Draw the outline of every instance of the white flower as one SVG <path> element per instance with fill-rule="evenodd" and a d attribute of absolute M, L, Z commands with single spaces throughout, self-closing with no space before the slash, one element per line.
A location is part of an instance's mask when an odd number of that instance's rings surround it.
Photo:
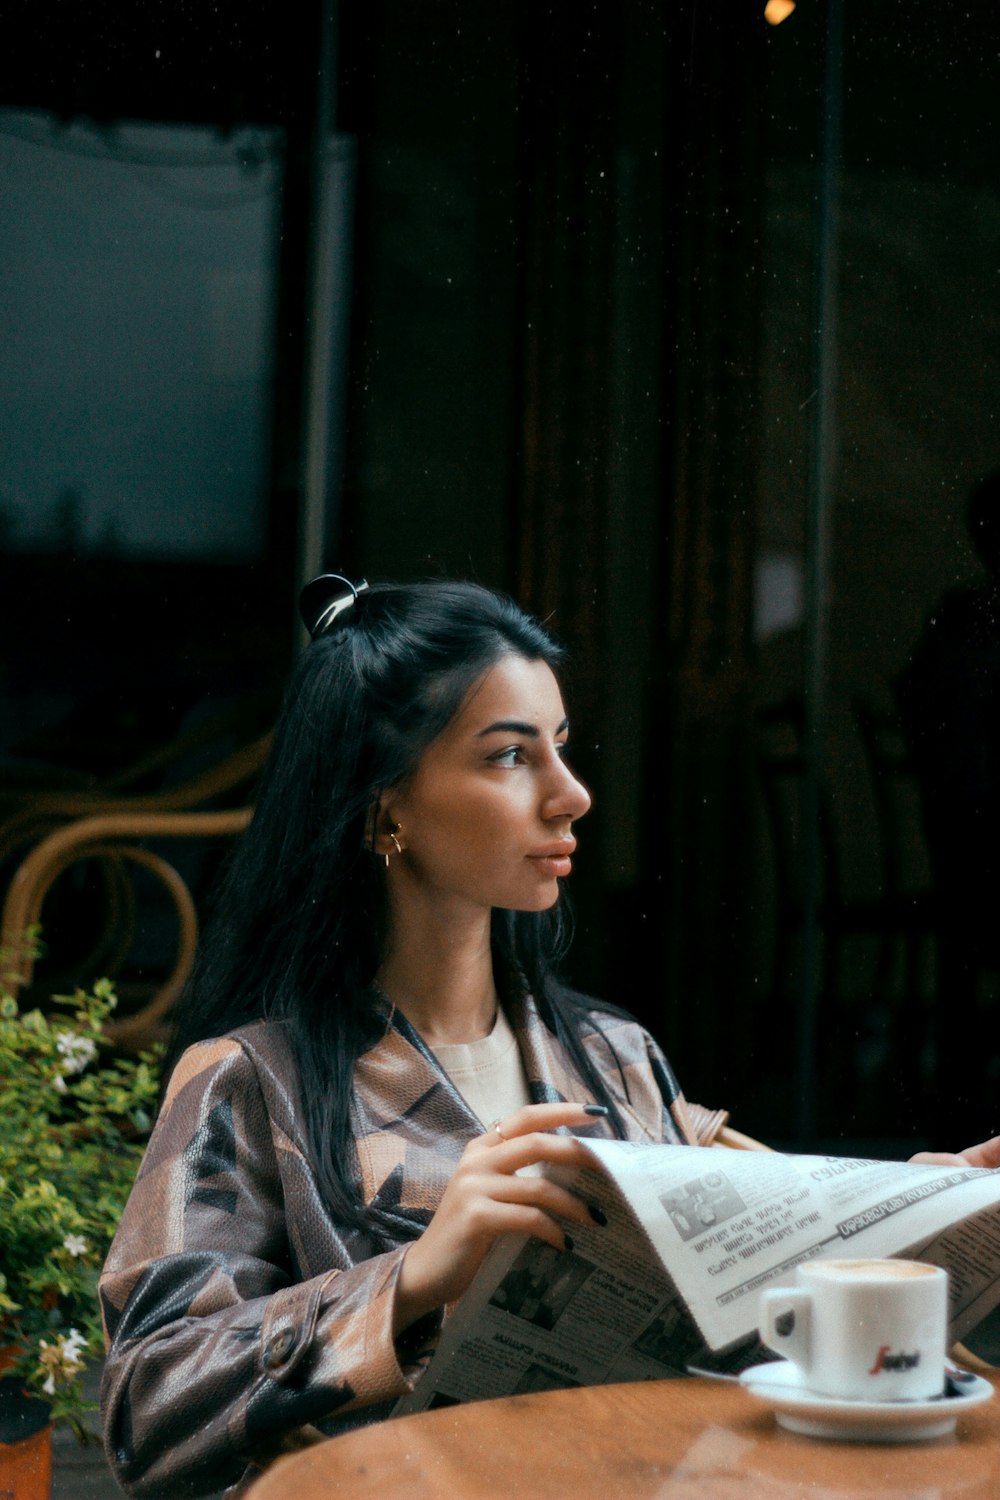
<path fill-rule="evenodd" d="M 57 1093 L 63 1094 L 67 1092 L 67 1088 L 64 1077 L 61 1075 L 56 1075 L 53 1079 L 53 1086 Z"/>
<path fill-rule="evenodd" d="M 96 1056 L 98 1050 L 95 1041 L 91 1038 L 67 1031 L 63 1031 L 57 1035 L 57 1050 L 65 1060 L 65 1072 L 73 1074 L 82 1072 Z"/>
<path fill-rule="evenodd" d="M 84 1335 L 75 1329 L 71 1329 L 69 1335 L 63 1339 L 63 1350 L 65 1358 L 69 1361 L 78 1362 L 83 1351 L 87 1346 L 87 1341 Z"/>
<path fill-rule="evenodd" d="M 59 1334 L 51 1344 L 44 1340 L 39 1341 L 39 1366 L 48 1373 L 42 1387 L 47 1395 L 54 1395 L 57 1384 L 68 1382 L 81 1372 L 84 1366 L 83 1353 L 87 1346 L 85 1337 L 76 1329 L 71 1329 L 69 1335 Z"/>
<path fill-rule="evenodd" d="M 63 1242 L 63 1248 L 74 1258 L 82 1255 L 86 1253 L 88 1249 L 88 1243 L 84 1237 L 76 1234 L 67 1234 Z"/>

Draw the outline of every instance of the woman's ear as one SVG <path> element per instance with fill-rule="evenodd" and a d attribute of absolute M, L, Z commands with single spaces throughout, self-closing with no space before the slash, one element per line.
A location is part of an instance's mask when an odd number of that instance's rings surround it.
<path fill-rule="evenodd" d="M 401 824 L 393 814 L 395 788 L 388 791 L 379 793 L 372 799 L 367 813 L 365 827 L 365 838 L 366 846 L 372 853 L 382 857 L 402 852 L 399 836 Z"/>
<path fill-rule="evenodd" d="M 366 816 L 364 838 L 365 847 L 373 854 L 378 853 L 376 843 L 380 806 L 380 795 L 376 793 L 370 804 Z"/>

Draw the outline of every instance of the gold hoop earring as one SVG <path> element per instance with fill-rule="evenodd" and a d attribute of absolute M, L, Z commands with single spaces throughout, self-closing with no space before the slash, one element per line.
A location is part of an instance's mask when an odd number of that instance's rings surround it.
<path fill-rule="evenodd" d="M 394 829 L 387 834 L 395 848 L 397 854 L 402 855 L 403 851 L 402 847 L 397 837 L 396 831 L 402 825 L 396 824 Z M 387 851 L 384 855 L 385 866 L 388 870 L 390 859 L 390 855 Z"/>

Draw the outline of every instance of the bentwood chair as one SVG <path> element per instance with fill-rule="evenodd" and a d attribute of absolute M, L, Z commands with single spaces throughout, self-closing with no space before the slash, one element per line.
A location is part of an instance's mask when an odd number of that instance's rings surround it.
<path fill-rule="evenodd" d="M 78 818 L 124 814 L 187 812 L 229 800 L 252 785 L 265 761 L 271 742 L 271 733 L 260 734 L 182 780 L 148 791 L 125 791 L 107 786 L 36 793 L 0 823 L 0 861 L 31 845 L 56 828 Z M 152 756 L 145 763 L 148 767 L 161 762 Z"/>
<path fill-rule="evenodd" d="M 115 976 L 130 950 L 145 968 L 162 969 L 165 943 L 163 893 L 181 930 L 178 965 L 190 944 L 195 899 L 211 874 L 210 844 L 246 825 L 249 798 L 270 746 L 270 734 L 259 734 L 233 749 L 228 735 L 214 741 L 185 738 L 187 757 L 177 760 L 177 740 L 146 759 L 146 776 L 128 778 L 133 791 L 112 791 L 108 786 L 37 793 L 0 823 L 0 857 L 9 886 L 3 930 L 6 944 L 23 944 L 23 930 L 39 918 L 46 897 L 52 894 L 45 912 L 46 940 L 58 987 L 99 975 Z M 179 968 L 170 974 L 167 991 L 178 990 L 183 978 Z M 133 944 L 138 930 L 146 950 L 144 963 Z M 140 790 L 149 775 L 156 781 L 166 769 L 163 784 Z M 167 854 L 159 852 L 162 839 L 170 842 Z"/>
<path fill-rule="evenodd" d="M 701 1105 L 687 1101 L 687 1113 L 699 1145 L 758 1151 L 772 1151 L 771 1147 L 728 1126 L 729 1112 L 721 1109 L 711 1110 Z"/>
<path fill-rule="evenodd" d="M 113 947 L 103 971 L 112 973 L 129 948 L 134 924 L 134 898 L 124 902 L 115 899 L 130 867 L 146 870 L 168 895 L 175 913 L 178 933 L 175 958 L 169 972 L 133 1014 L 107 1023 L 106 1034 L 118 1044 L 137 1050 L 167 1035 L 167 1014 L 181 990 L 194 961 L 199 931 L 195 901 L 183 876 L 159 849 L 169 845 L 191 841 L 215 841 L 239 835 L 250 821 L 252 809 L 246 806 L 222 811 L 166 812 L 114 812 L 81 818 L 51 832 L 36 845 L 18 867 L 12 879 L 3 906 L 0 935 L 15 988 L 27 988 L 32 982 L 35 960 L 30 941 L 24 937 L 39 923 L 47 894 L 62 875 L 78 862 L 97 860 L 114 868 L 121 879 L 108 885 L 110 896 L 107 924 Z M 155 840 L 157 848 L 148 847 L 149 840 Z"/>

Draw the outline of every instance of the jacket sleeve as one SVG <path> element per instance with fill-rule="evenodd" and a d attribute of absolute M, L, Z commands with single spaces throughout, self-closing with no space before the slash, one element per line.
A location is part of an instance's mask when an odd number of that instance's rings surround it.
<path fill-rule="evenodd" d="M 237 1041 L 224 1039 L 191 1048 L 180 1060 L 101 1278 L 100 1293 L 109 1347 L 101 1400 L 106 1450 L 120 1482 L 135 1496 L 161 1497 L 202 1495 L 238 1481 L 249 1465 L 265 1462 L 301 1429 L 336 1414 L 394 1399 L 410 1390 L 421 1367 L 418 1328 L 407 1334 L 405 1351 L 392 1340 L 395 1289 L 404 1248 L 351 1265 L 347 1255 L 311 1280 L 297 1280 L 293 1267 L 294 1226 L 288 1222 L 277 1153 L 285 1144 L 270 1120 L 253 1062 Z"/>

